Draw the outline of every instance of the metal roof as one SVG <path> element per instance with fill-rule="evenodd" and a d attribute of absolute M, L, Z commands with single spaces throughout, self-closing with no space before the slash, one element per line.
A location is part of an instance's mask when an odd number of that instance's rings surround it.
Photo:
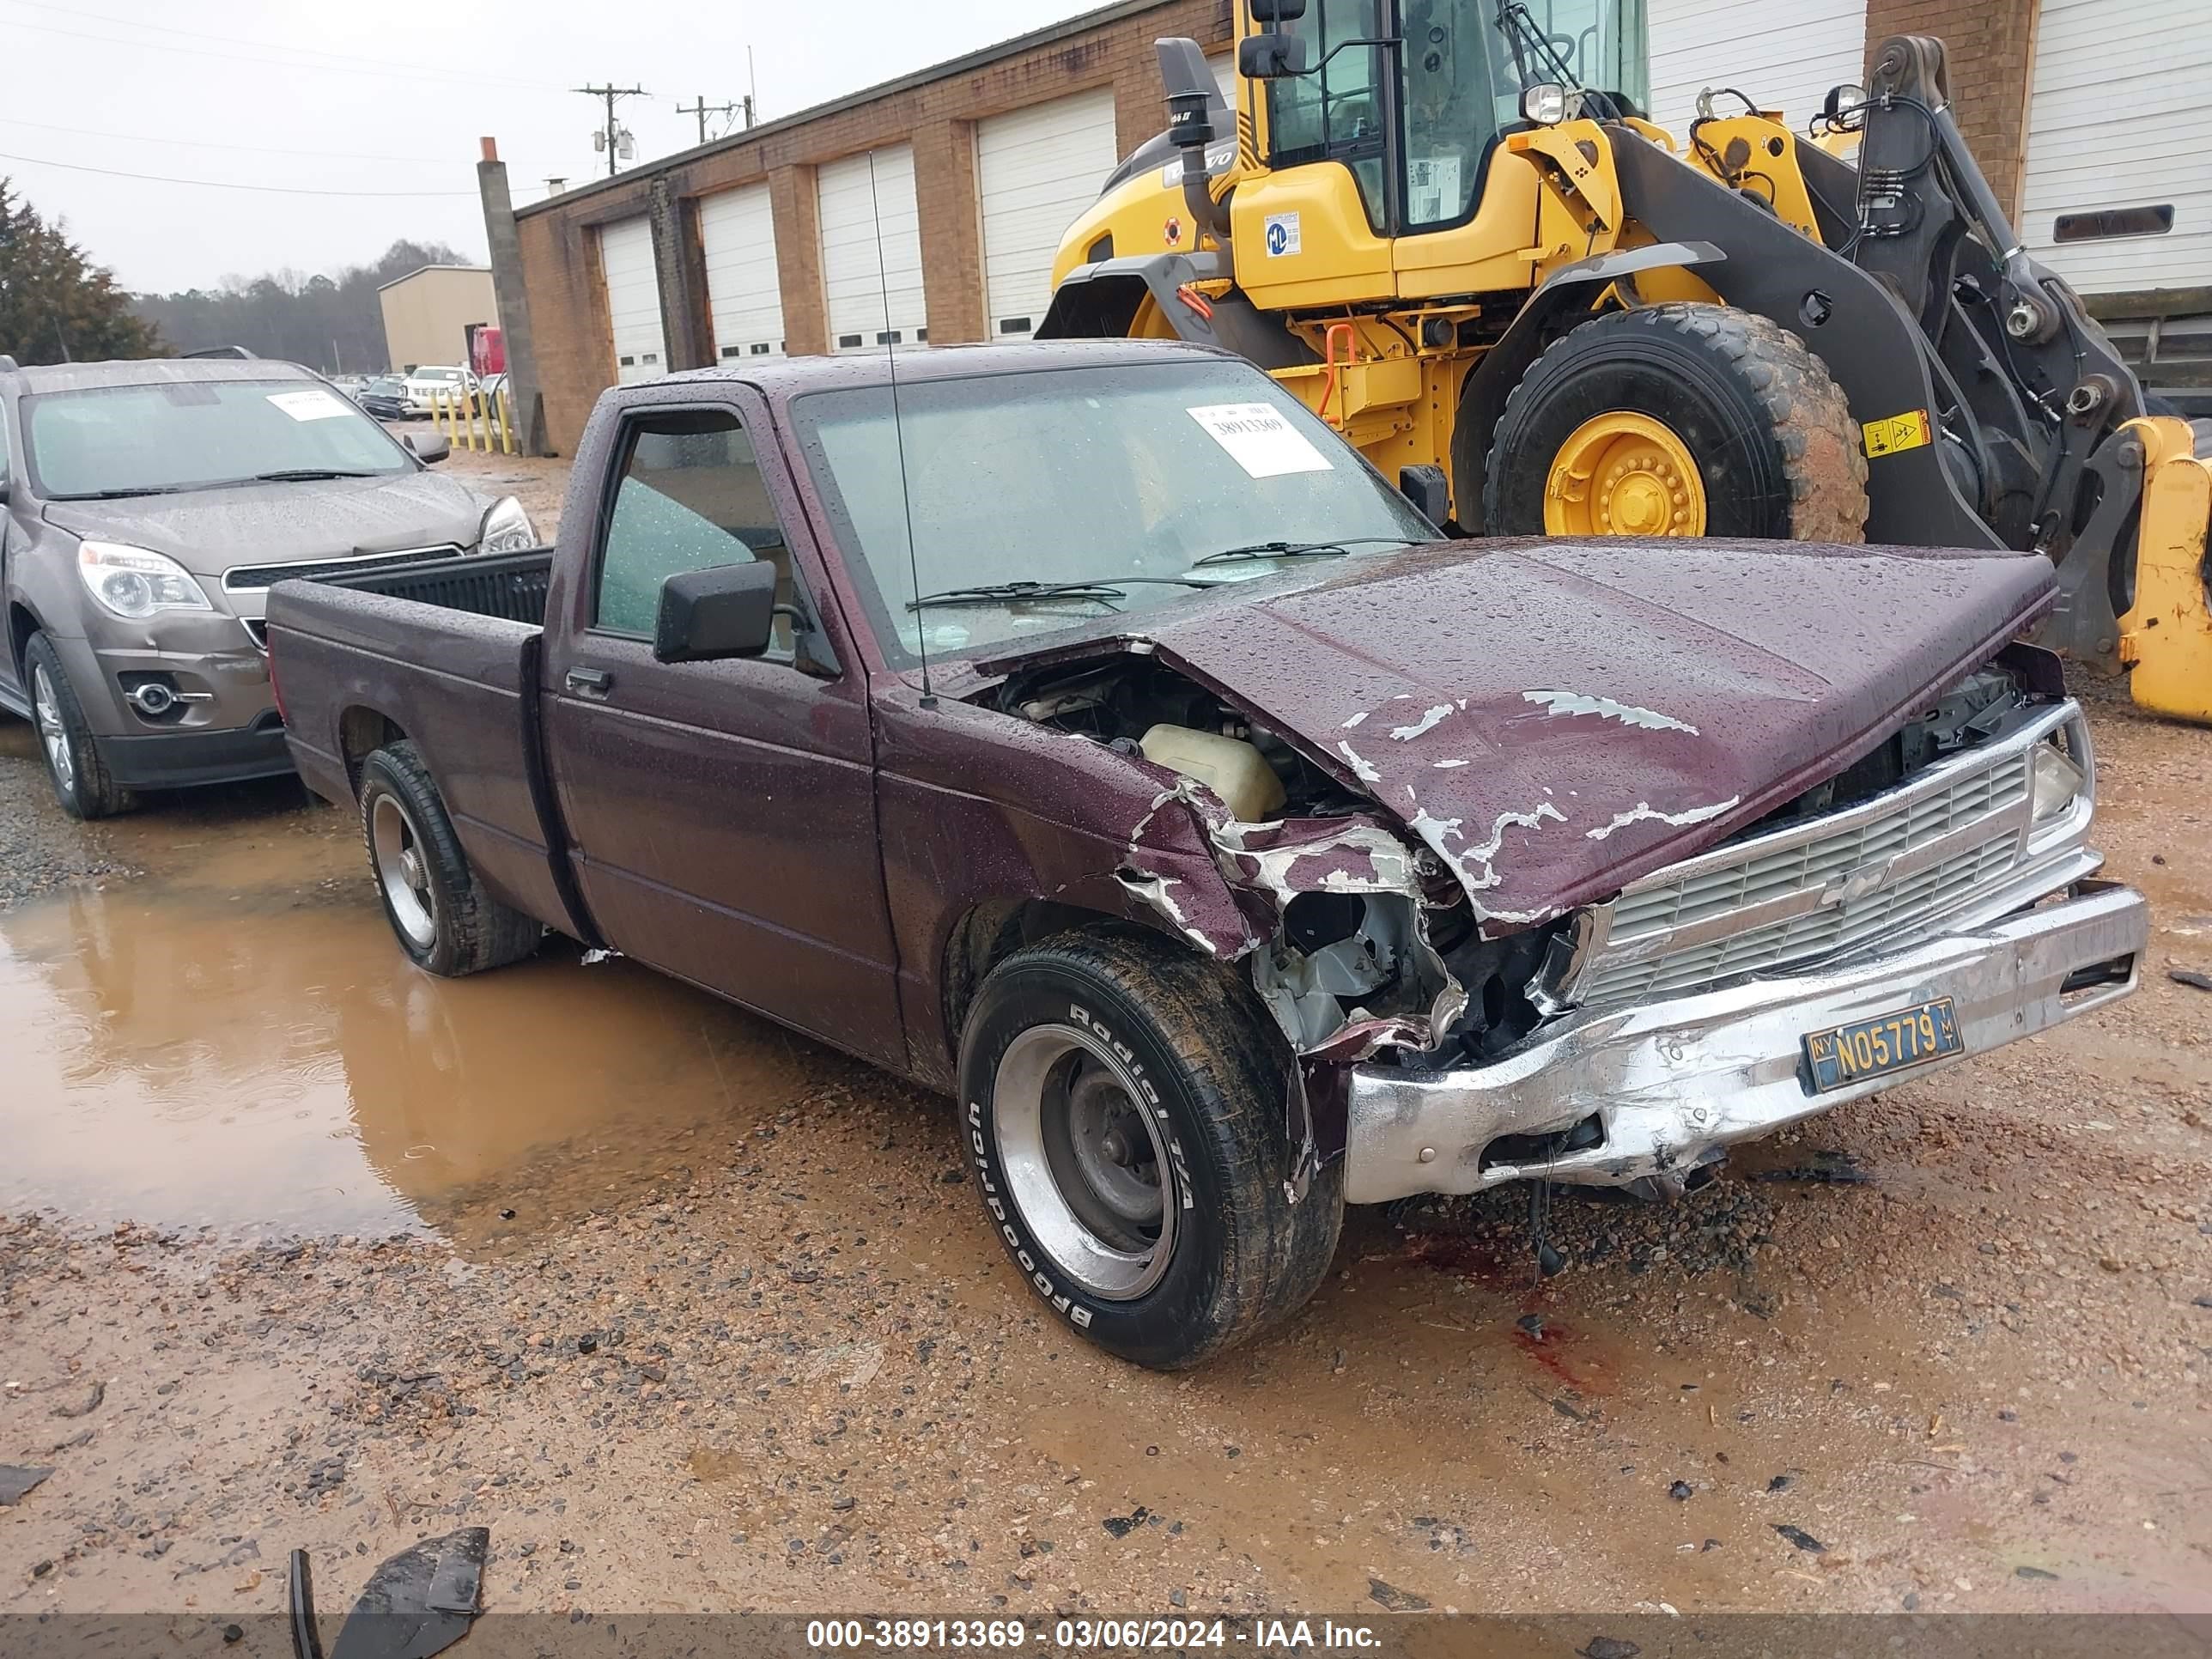
<path fill-rule="evenodd" d="M 489 276 L 493 273 L 489 264 L 428 264 L 378 286 L 377 291 L 380 293 L 389 289 L 413 280 L 428 273 L 436 271 L 452 271 L 480 274 Z"/>

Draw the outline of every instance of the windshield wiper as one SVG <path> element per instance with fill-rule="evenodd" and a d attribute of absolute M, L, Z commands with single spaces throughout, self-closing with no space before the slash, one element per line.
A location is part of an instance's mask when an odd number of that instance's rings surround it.
<path fill-rule="evenodd" d="M 295 468 L 271 471 L 240 478 L 223 481 L 227 483 L 239 485 L 267 482 L 301 482 L 377 477 L 377 473 L 366 471 L 324 468 Z"/>
<path fill-rule="evenodd" d="M 1204 556 L 1194 562 L 1192 568 L 1251 559 L 1346 555 L 1354 545 L 1374 544 L 1413 545 L 1410 539 L 1403 537 L 1370 537 L 1309 542 L 1272 541 L 1237 546 Z"/>
<path fill-rule="evenodd" d="M 1121 587 L 1128 584 L 1205 586 L 1210 584 L 1188 577 L 1117 576 L 1097 580 L 1041 581 L 1021 580 L 961 586 L 922 595 L 906 603 L 908 611 L 939 605 L 1006 604 L 1050 599 L 1091 599 L 1103 602 L 1126 598 Z"/>
<path fill-rule="evenodd" d="M 161 486 L 126 487 L 54 495 L 49 499 L 63 501 L 101 501 L 152 496 L 179 492 L 188 486 Z"/>

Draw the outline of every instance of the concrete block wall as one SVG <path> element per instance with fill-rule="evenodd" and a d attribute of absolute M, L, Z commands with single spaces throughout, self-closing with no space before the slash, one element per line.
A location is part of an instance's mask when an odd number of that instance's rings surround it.
<path fill-rule="evenodd" d="M 1084 90 L 1112 88 L 1121 153 L 1161 130 L 1166 122 L 1152 42 L 1162 36 L 1190 36 L 1210 52 L 1225 48 L 1232 35 L 1231 0 L 1130 0 L 915 76 L 676 156 L 520 211 L 516 239 L 532 313 L 550 445 L 558 453 L 572 453 L 596 396 L 616 379 L 598 240 L 600 226 L 641 214 L 650 215 L 659 270 L 664 328 L 671 368 L 703 368 L 716 361 L 696 226 L 701 197 L 765 179 L 773 206 L 787 351 L 793 355 L 823 353 L 830 344 L 820 259 L 816 169 L 825 162 L 890 143 L 913 143 L 930 340 L 943 344 L 984 338 L 985 297 L 974 127 L 982 118 Z"/>

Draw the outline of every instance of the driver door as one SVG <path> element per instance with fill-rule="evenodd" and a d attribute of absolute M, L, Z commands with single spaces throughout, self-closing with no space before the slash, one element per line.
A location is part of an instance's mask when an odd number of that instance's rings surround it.
<path fill-rule="evenodd" d="M 709 403 L 636 405 L 624 416 L 612 449 L 614 486 L 601 507 L 589 569 L 559 640 L 549 640 L 544 707 L 549 764 L 569 833 L 573 867 L 599 932 L 616 949 L 874 1060 L 898 1066 L 905 1056 L 877 837 L 872 738 L 865 690 L 841 628 L 778 451 L 757 397 L 737 388 Z M 670 665 L 654 660 L 651 640 L 660 584 L 669 574 L 757 559 L 777 565 L 780 597 L 804 622 L 781 616 L 769 652 L 759 659 Z"/>

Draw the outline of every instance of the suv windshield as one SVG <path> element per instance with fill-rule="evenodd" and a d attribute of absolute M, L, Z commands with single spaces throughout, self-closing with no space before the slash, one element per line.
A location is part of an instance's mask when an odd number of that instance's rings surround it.
<path fill-rule="evenodd" d="M 397 474 L 410 470 L 411 460 L 378 425 L 346 398 L 315 381 L 289 380 L 174 382 L 40 393 L 25 399 L 24 440 L 30 471 L 41 493 L 51 499 L 85 498 L 118 493 L 163 493 L 245 482 L 271 473 Z"/>
<path fill-rule="evenodd" d="M 813 393 L 795 400 L 793 413 L 811 472 L 855 570 L 878 635 L 893 662 L 910 665 L 925 635 L 930 653 L 960 653 L 1113 615 L 1182 603 L 1202 588 L 1334 561 L 1305 555 L 1316 543 L 1342 547 L 1345 558 L 1437 538 L 1437 532 L 1294 397 L 1247 365 L 1207 358 L 902 383 L 896 428 L 887 386 Z M 1002 584 L 1078 584 L 1074 589 L 1025 595 Z M 998 589 L 952 599 L 948 590 Z M 1215 557 L 1235 548 L 1252 556 Z M 915 609 L 917 594 L 939 598 Z"/>

